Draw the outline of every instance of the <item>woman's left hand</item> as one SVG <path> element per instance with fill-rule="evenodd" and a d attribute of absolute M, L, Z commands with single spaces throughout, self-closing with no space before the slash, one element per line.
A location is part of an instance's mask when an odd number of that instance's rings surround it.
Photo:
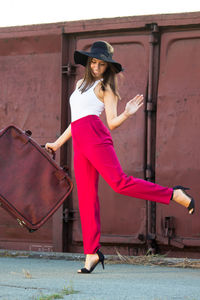
<path fill-rule="evenodd" d="M 143 104 L 144 97 L 142 96 L 144 95 L 138 95 L 136 96 L 128 102 L 127 102 L 124 113 L 126 114 L 124 115 L 130 116 L 134 114 Z"/>

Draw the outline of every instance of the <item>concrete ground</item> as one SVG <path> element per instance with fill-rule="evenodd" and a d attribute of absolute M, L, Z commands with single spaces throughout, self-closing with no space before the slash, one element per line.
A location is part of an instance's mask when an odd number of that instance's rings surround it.
<path fill-rule="evenodd" d="M 66 259 L 61 257 L 59 259 L 46 257 L 38 258 L 21 256 L 12 257 L 8 256 L 0 257 L 0 300 L 49 300 L 53 299 L 96 300 L 123 300 L 127 299 L 152 300 L 196 300 L 200 299 L 200 269 L 151 266 L 124 264 L 111 264 L 107 263 L 104 271 L 99 264 L 92 274 L 77 274 L 76 272 L 82 265 L 82 261 Z M 65 294 L 68 290 L 69 295 Z"/>

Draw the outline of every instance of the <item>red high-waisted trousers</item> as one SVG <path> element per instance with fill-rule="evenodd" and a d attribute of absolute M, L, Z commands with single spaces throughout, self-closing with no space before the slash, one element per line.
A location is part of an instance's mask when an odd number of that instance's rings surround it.
<path fill-rule="evenodd" d="M 155 184 L 141 179 L 126 175 L 123 171 L 115 152 L 111 136 L 109 131 L 104 125 L 98 116 L 94 115 L 90 115 L 79 119 L 71 123 L 71 127 L 74 153 L 74 168 L 78 194 L 84 249 L 84 254 L 94 254 L 100 247 L 100 214 L 98 192 L 98 179 L 100 174 L 111 187 L 118 193 L 136 198 L 138 198 L 153 201 L 165 204 L 169 204 L 173 191 L 172 189 Z"/>

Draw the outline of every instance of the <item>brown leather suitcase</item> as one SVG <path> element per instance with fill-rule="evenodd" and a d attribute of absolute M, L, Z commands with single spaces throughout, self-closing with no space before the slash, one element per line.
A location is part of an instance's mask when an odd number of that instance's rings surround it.
<path fill-rule="evenodd" d="M 30 131 L 23 131 L 13 125 L 11 125 L 0 131 L 0 205 L 13 215 L 21 226 L 25 226 L 31 232 L 40 228 L 53 214 L 62 204 L 68 196 L 72 190 L 73 184 L 69 176 L 62 168 L 58 166 L 50 155 L 30 137 L 31 133 Z"/>

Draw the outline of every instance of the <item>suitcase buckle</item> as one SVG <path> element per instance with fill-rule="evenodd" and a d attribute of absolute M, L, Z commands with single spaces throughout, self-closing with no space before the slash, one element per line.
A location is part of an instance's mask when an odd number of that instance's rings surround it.
<path fill-rule="evenodd" d="M 17 219 L 17 221 L 19 225 L 19 226 L 24 227 L 25 224 L 26 226 L 25 222 L 19 219 Z"/>

